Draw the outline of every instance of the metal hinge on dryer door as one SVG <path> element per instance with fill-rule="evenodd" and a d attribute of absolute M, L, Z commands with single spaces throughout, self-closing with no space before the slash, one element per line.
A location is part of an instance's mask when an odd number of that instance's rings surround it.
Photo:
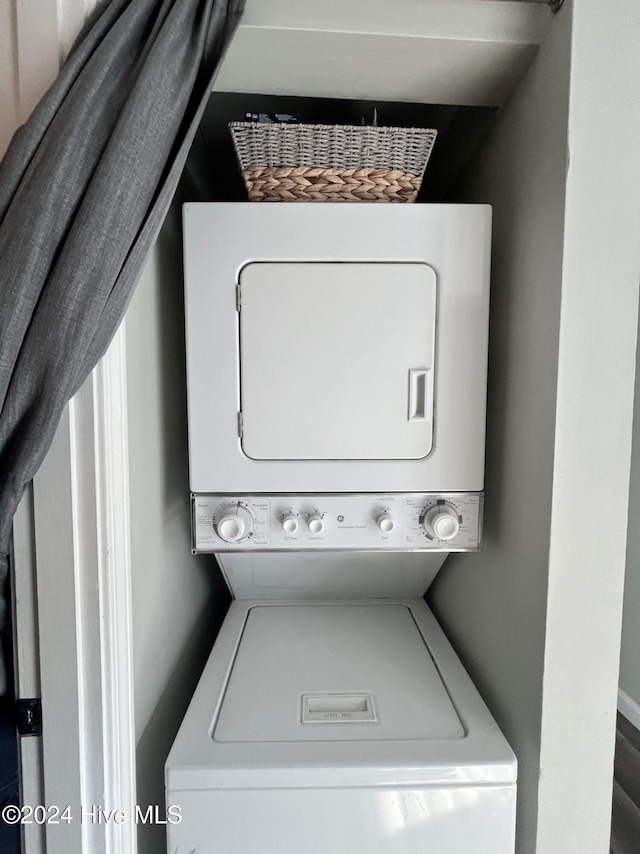
<path fill-rule="evenodd" d="M 236 308 L 237 312 L 240 312 L 241 308 L 241 288 L 240 284 L 236 284 Z"/>
<path fill-rule="evenodd" d="M 239 438 L 243 439 L 243 417 L 242 412 L 238 412 L 238 432 Z"/>

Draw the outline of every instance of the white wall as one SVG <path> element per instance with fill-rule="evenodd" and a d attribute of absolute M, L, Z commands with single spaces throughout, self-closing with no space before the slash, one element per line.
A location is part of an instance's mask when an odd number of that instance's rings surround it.
<path fill-rule="evenodd" d="M 634 441 L 633 445 L 629 502 L 629 523 L 628 531 L 623 615 L 619 683 L 619 709 L 636 727 L 640 728 L 640 523 L 640 351 L 639 349 L 636 366 L 636 381 L 633 428 Z"/>
<path fill-rule="evenodd" d="M 564 5 L 531 71 L 488 142 L 471 187 L 475 197 L 493 202 L 496 214 L 487 462 L 487 535 L 485 552 L 475 560 L 453 559 L 434 590 L 434 603 L 521 760 L 518 843 L 520 853 L 608 852 L 617 665 L 623 577 L 637 309 L 640 160 L 635 143 L 640 134 L 640 110 L 635 79 L 639 72 L 635 42 L 640 31 L 640 11 L 631 1 L 606 12 L 596 0 Z"/>
<path fill-rule="evenodd" d="M 560 32 L 556 26 L 510 105 L 499 117 L 484 146 L 482 155 L 469 171 L 460 195 L 494 205 L 484 536 L 480 555 L 450 555 L 430 594 L 435 610 L 519 758 L 518 847 L 520 854 L 535 852 L 549 543 L 556 402 L 556 387 L 564 218 L 568 87 L 565 53 L 569 34 L 565 25 Z"/>
<path fill-rule="evenodd" d="M 464 0 L 437 0 L 388 3 L 365 0 L 250 0 L 215 82 L 216 91 L 237 92 L 466 105 L 496 105 L 504 103 L 530 63 L 552 15 L 543 4 Z"/>
<path fill-rule="evenodd" d="M 545 654 L 538 829 L 539 854 L 556 851 L 560 840 L 565 851 L 604 852 L 609 850 L 610 807 L 627 523 L 640 262 L 640 151 L 636 142 L 640 137 L 640 53 L 640 7 L 635 0 L 622 0 L 604 11 L 599 0 L 573 2 L 567 189 L 563 265 L 554 476 Z M 596 114 L 599 132 L 593 133 Z"/>
<path fill-rule="evenodd" d="M 175 201 L 154 248 L 126 315 L 127 387 L 129 458 L 133 636 L 138 803 L 163 803 L 163 764 L 211 646 L 217 626 L 229 600 L 211 558 L 191 556 L 187 460 L 185 365 L 180 224 L 180 208 Z M 140 827 L 139 854 L 155 854 L 163 848 L 163 827 Z"/>

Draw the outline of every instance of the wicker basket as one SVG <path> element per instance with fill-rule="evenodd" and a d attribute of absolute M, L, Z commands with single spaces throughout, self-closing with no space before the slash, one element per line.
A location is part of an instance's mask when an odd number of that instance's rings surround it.
<path fill-rule="evenodd" d="M 250 201 L 413 202 L 417 195 L 438 132 L 433 129 L 291 124 L 236 122 L 229 125 Z"/>

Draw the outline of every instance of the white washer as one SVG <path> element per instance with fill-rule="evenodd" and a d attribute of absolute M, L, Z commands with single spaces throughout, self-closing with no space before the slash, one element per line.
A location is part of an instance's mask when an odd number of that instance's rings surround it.
<path fill-rule="evenodd" d="M 491 210 L 485 205 L 312 205 L 206 204 L 185 208 L 185 281 L 193 551 L 215 553 L 235 598 L 166 763 L 167 805 L 180 808 L 182 821 L 168 825 L 169 854 L 328 854 L 391 854 L 514 854 L 516 759 L 421 597 L 449 551 L 476 551 L 481 544 Z"/>
<path fill-rule="evenodd" d="M 182 822 L 169 826 L 170 854 L 255 854 L 353 854 L 354 850 L 382 854 L 512 854 L 515 848 L 516 759 L 423 600 L 354 601 L 338 603 L 233 602 L 166 765 L 167 805 L 180 806 Z"/>

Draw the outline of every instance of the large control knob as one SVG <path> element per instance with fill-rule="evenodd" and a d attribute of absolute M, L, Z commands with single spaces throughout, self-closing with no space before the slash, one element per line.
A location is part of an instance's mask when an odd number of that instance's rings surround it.
<path fill-rule="evenodd" d="M 224 508 L 217 517 L 215 524 L 215 528 L 219 537 L 226 542 L 238 542 L 245 539 L 251 534 L 253 525 L 253 518 L 249 510 L 245 507 L 241 505 L 233 505 Z"/>
<path fill-rule="evenodd" d="M 321 533 L 324 529 L 324 522 L 322 516 L 316 513 L 309 516 L 308 521 L 308 526 L 311 533 L 316 534 Z"/>
<path fill-rule="evenodd" d="M 427 511 L 423 521 L 423 526 L 426 532 L 437 539 L 444 540 L 451 540 L 458 534 L 460 527 L 459 517 L 455 509 L 449 505 L 443 504 L 439 504 Z"/>

